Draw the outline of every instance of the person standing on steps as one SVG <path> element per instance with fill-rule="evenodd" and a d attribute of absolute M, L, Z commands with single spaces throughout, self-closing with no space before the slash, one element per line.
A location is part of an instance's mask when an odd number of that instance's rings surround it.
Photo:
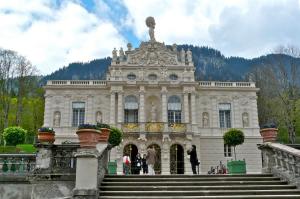
<path fill-rule="evenodd" d="M 148 174 L 148 166 L 146 160 L 146 154 L 143 154 L 142 163 L 143 174 Z"/>
<path fill-rule="evenodd" d="M 140 153 L 138 153 L 135 159 L 135 174 L 140 174 L 141 169 L 142 165 L 142 159 Z"/>
<path fill-rule="evenodd" d="M 156 152 L 154 146 L 151 146 L 153 147 L 147 149 L 147 153 L 146 160 L 148 167 L 149 175 L 155 175 L 154 167 L 156 159 Z"/>
<path fill-rule="evenodd" d="M 196 170 L 196 166 L 199 165 L 198 159 L 197 157 L 196 146 L 194 145 L 192 145 L 192 149 L 189 149 L 187 152 L 188 155 L 190 155 L 190 160 L 191 166 L 193 173 L 193 174 L 197 174 Z"/>
<path fill-rule="evenodd" d="M 129 154 L 125 154 L 123 157 L 123 173 L 126 175 L 130 174 L 130 167 L 131 161 L 129 156 L 127 155 Z"/>

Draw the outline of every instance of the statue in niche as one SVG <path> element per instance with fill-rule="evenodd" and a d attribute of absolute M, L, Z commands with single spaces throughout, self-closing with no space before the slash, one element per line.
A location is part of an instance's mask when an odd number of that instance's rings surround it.
<path fill-rule="evenodd" d="M 117 51 L 115 47 L 114 50 L 112 52 L 112 61 L 115 62 L 117 61 Z"/>
<path fill-rule="evenodd" d="M 203 127 L 209 127 L 209 114 L 207 112 L 203 112 L 202 117 L 203 115 Z"/>
<path fill-rule="evenodd" d="M 120 62 L 124 61 L 124 55 L 125 57 L 124 52 L 122 46 L 119 51 L 119 60 Z"/>
<path fill-rule="evenodd" d="M 188 63 L 192 63 L 192 53 L 189 48 L 186 53 L 187 55 L 187 57 Z"/>
<path fill-rule="evenodd" d="M 61 116 L 59 111 L 56 111 L 54 114 L 53 126 L 58 127 L 60 126 L 60 122 Z"/>
<path fill-rule="evenodd" d="M 185 63 L 185 52 L 183 48 L 182 48 L 180 52 L 181 58 L 181 62 L 184 63 Z"/>
<path fill-rule="evenodd" d="M 155 42 L 156 41 L 155 38 L 154 33 L 155 25 L 155 21 L 153 17 L 150 16 L 146 18 L 146 24 L 149 29 L 149 33 L 150 39 L 151 42 Z"/>
<path fill-rule="evenodd" d="M 249 127 L 249 117 L 248 113 L 244 112 L 242 115 L 243 128 L 244 127 Z"/>
<path fill-rule="evenodd" d="M 151 112 L 150 110 L 151 116 L 151 122 L 156 122 L 156 107 L 152 101 L 151 106 Z"/>
<path fill-rule="evenodd" d="M 96 123 L 102 123 L 102 114 L 99 110 L 97 113 L 96 111 L 96 119 L 95 117 Z"/>

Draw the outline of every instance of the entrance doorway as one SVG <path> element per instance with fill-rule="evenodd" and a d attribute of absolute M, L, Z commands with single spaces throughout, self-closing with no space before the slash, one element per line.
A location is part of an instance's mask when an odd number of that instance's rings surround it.
<path fill-rule="evenodd" d="M 173 174 L 184 174 L 184 150 L 182 146 L 178 144 L 173 144 L 170 148 L 170 173 Z"/>
<path fill-rule="evenodd" d="M 154 146 L 156 153 L 156 163 L 154 165 L 155 174 L 161 174 L 161 149 L 159 145 L 155 144 L 152 144 L 148 146 L 148 148 L 152 148 L 152 146 Z"/>
<path fill-rule="evenodd" d="M 135 174 L 136 169 L 135 169 L 134 165 L 136 156 L 137 156 L 138 150 L 137 146 L 133 144 L 126 144 L 128 145 L 124 146 L 123 155 L 124 158 L 124 155 L 129 155 L 131 162 L 131 170 L 130 168 L 131 174 Z"/>

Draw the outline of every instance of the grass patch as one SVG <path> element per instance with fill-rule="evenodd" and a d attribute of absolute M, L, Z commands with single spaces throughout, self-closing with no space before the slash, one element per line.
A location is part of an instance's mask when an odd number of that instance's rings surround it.
<path fill-rule="evenodd" d="M 16 145 L 16 148 L 20 150 L 21 153 L 34 153 L 38 150 L 31 144 L 18 144 L 20 145 Z"/>
<path fill-rule="evenodd" d="M 34 153 L 38 150 L 31 144 L 20 144 L 16 146 L 0 146 L 0 153 L 4 154 L 6 153 L 10 154 L 17 153 Z"/>

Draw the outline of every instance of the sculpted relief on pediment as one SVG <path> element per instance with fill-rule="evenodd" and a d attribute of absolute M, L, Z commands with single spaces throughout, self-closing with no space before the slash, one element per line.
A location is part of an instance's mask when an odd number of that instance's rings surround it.
<path fill-rule="evenodd" d="M 177 54 L 170 50 L 162 43 L 156 42 L 143 42 L 139 48 L 133 51 L 130 51 L 127 56 L 127 64 L 142 65 L 178 65 Z"/>

